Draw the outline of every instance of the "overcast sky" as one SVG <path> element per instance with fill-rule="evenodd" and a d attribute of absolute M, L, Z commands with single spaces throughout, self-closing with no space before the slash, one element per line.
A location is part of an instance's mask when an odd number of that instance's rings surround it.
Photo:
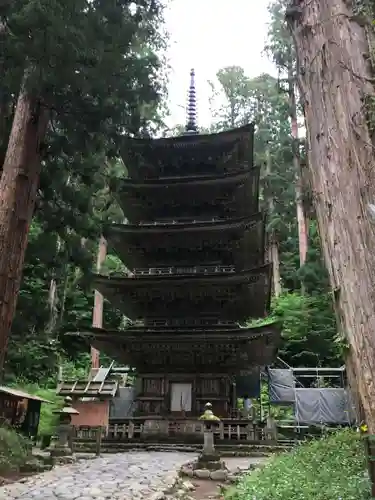
<path fill-rule="evenodd" d="M 215 79 L 216 72 L 222 67 L 235 65 L 242 66 L 248 76 L 253 77 L 265 72 L 275 73 L 275 69 L 266 56 L 262 53 L 267 33 L 267 26 L 269 19 L 267 10 L 268 0 L 171 0 L 166 14 L 167 28 L 171 37 L 168 55 L 172 70 L 170 77 L 169 100 L 172 116 L 168 121 L 170 126 L 185 123 L 185 111 L 190 69 L 195 67 L 198 99 L 198 120 L 201 125 L 207 125 L 211 122 L 208 101 L 210 93 L 207 81 Z"/>

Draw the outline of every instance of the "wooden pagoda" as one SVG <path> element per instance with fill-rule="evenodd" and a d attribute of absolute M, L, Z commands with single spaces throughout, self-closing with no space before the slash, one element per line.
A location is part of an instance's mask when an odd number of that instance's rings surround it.
<path fill-rule="evenodd" d="M 151 418 L 192 418 L 201 414 L 205 403 L 211 401 L 218 416 L 229 417 L 232 409 L 234 377 L 252 372 L 254 366 L 267 366 L 275 360 L 281 327 L 275 324 L 254 328 L 239 327 L 251 319 L 265 317 L 269 312 L 271 284 L 271 265 L 265 262 L 265 224 L 263 214 L 259 212 L 259 169 L 253 166 L 253 142 L 254 128 L 252 124 L 222 133 L 203 135 L 196 134 L 194 102 L 191 89 L 187 133 L 183 136 L 158 139 L 127 139 L 121 152 L 129 175 L 111 187 L 127 218 L 127 224 L 108 227 L 105 234 L 109 246 L 132 271 L 130 276 L 96 276 L 95 288 L 134 324 L 121 332 L 95 328 L 81 334 L 97 349 L 105 352 L 121 363 L 136 369 L 139 386 L 135 415 Z"/>

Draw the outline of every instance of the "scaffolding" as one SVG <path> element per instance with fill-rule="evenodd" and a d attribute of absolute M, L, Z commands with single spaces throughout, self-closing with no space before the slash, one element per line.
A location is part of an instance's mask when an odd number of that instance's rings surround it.
<path fill-rule="evenodd" d="M 322 429 L 333 428 L 340 426 L 353 426 L 356 422 L 356 411 L 347 384 L 345 367 L 331 368 L 314 367 L 310 368 L 292 368 L 279 358 L 278 364 L 282 368 L 267 368 L 265 374 L 268 384 L 269 406 L 269 414 L 274 416 L 277 407 L 286 407 L 290 409 L 290 418 L 285 420 L 278 419 L 280 432 L 294 431 L 300 433 L 313 427 Z"/>

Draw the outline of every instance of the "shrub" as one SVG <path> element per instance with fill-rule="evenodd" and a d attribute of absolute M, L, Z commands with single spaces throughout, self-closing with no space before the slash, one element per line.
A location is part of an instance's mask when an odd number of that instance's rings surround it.
<path fill-rule="evenodd" d="M 4 427 L 0 427 L 0 474 L 3 475 L 12 471 L 18 472 L 27 461 L 30 455 L 30 444 L 28 440 L 15 432 L 13 429 L 9 429 Z"/>
<path fill-rule="evenodd" d="M 58 423 L 58 416 L 52 412 L 63 407 L 63 398 L 57 395 L 55 389 L 37 389 L 31 393 L 51 402 L 53 404 L 42 403 L 41 408 L 40 420 L 38 430 L 38 437 L 53 435 L 56 431 Z"/>
<path fill-rule="evenodd" d="M 366 461 L 363 444 L 358 434 L 351 430 L 343 430 L 323 438 L 308 442 L 298 447 L 294 451 L 273 457 L 266 466 L 242 478 L 235 488 L 227 492 L 226 500 L 365 500 L 371 498 Z"/>

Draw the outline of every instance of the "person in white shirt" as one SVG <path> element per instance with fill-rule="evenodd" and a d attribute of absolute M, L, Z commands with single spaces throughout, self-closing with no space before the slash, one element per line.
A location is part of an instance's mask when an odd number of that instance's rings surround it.
<path fill-rule="evenodd" d="M 246 418 L 250 418 L 251 416 L 252 406 L 252 402 L 248 395 L 245 395 L 243 399 L 244 401 L 244 417 Z"/>

